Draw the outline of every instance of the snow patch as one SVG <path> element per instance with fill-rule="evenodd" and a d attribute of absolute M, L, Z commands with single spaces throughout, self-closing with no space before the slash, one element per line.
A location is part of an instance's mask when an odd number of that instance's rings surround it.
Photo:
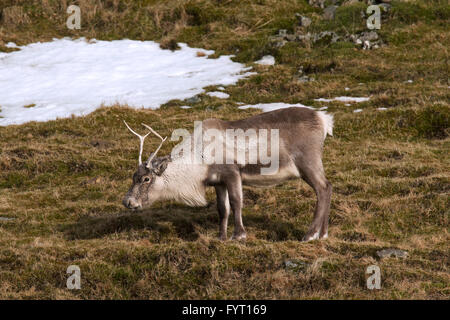
<path fill-rule="evenodd" d="M 341 97 L 337 97 L 329 99 L 324 98 L 314 99 L 315 101 L 324 102 L 330 102 L 334 101 L 345 102 L 362 102 L 369 101 L 370 99 L 370 97 L 357 97 L 339 96 Z"/>
<path fill-rule="evenodd" d="M 254 62 L 257 64 L 264 65 L 274 65 L 275 63 L 275 59 L 274 57 L 270 55 L 265 55 L 267 56 L 263 56 L 260 60 Z"/>
<path fill-rule="evenodd" d="M 120 40 L 112 41 L 87 41 L 83 38 L 75 40 L 65 38 L 43 43 L 35 43 L 24 46 L 18 46 L 22 50 L 0 55 L 0 103 L 2 110 L 0 114 L 0 126 L 24 123 L 30 121 L 46 121 L 55 119 L 89 114 L 102 105 L 122 104 L 137 108 L 158 108 L 163 104 L 175 99 L 183 100 L 204 92 L 204 87 L 214 85 L 229 86 L 254 73 L 247 72 L 250 68 L 232 61 L 230 56 L 221 56 L 216 59 L 207 59 L 214 51 L 192 48 L 180 42 L 181 49 L 176 51 L 162 50 L 157 42 L 149 41 Z M 199 50 L 205 51 L 206 56 L 200 57 L 196 55 Z M 34 103 L 34 108 L 23 108 Z"/>
<path fill-rule="evenodd" d="M 265 112 L 273 111 L 274 110 L 287 108 L 292 107 L 299 107 L 308 108 L 314 110 L 314 108 L 309 106 L 306 106 L 301 104 L 297 104 L 277 103 L 260 103 L 262 104 L 247 105 L 243 105 L 238 107 L 239 109 L 243 109 L 254 108 L 260 109 Z"/>
<path fill-rule="evenodd" d="M 363 111 L 363 109 L 357 109 L 353 110 L 354 113 L 358 113 Z"/>
<path fill-rule="evenodd" d="M 226 99 L 230 97 L 230 95 L 226 93 L 218 91 L 212 91 L 214 92 L 209 92 L 206 94 L 212 97 L 215 97 L 223 99 Z"/>
<path fill-rule="evenodd" d="M 19 48 L 19 46 L 13 42 L 8 42 L 5 46 L 5 47 L 10 48 Z"/>

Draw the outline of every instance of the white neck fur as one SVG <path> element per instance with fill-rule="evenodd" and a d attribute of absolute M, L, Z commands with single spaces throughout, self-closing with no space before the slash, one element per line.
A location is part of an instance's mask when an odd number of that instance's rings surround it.
<path fill-rule="evenodd" d="M 184 203 L 190 206 L 206 206 L 207 202 L 205 196 L 205 191 L 206 187 L 204 181 L 207 175 L 207 166 L 203 165 L 187 164 L 176 160 L 169 163 L 166 169 L 161 176 L 163 187 L 163 193 L 161 196 L 168 200 L 171 199 Z"/>

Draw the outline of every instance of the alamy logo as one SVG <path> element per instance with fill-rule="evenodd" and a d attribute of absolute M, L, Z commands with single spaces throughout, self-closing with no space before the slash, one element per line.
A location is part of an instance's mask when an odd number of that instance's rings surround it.
<path fill-rule="evenodd" d="M 67 9 L 67 13 L 71 15 L 67 18 L 66 24 L 67 28 L 71 30 L 77 29 L 81 29 L 81 11 L 79 6 L 75 5 L 70 5 Z"/>
<path fill-rule="evenodd" d="M 180 159 L 182 163 L 193 164 L 240 164 L 238 165 L 256 164 L 261 165 L 260 174 L 265 175 L 277 174 L 279 167 L 279 162 L 280 142 L 278 129 L 259 129 L 249 128 L 245 130 L 241 129 L 232 129 L 220 130 L 212 128 L 204 130 L 202 121 L 194 121 L 194 131 L 192 135 L 185 129 L 178 129 L 174 130 L 171 137 L 171 141 L 183 140 L 173 148 L 171 155 L 172 159 Z"/>
<path fill-rule="evenodd" d="M 66 273 L 70 275 L 66 281 L 66 285 L 69 290 L 77 289 L 81 289 L 81 271 L 78 265 L 70 265 L 67 269 Z"/>
<path fill-rule="evenodd" d="M 366 270 L 366 274 L 370 274 L 370 275 L 367 279 L 366 285 L 369 290 L 377 289 L 381 289 L 381 275 L 380 268 L 376 265 L 370 265 Z"/>
<path fill-rule="evenodd" d="M 368 29 L 372 30 L 377 29 L 381 29 L 381 9 L 379 5 L 371 5 L 367 7 L 366 13 L 370 15 L 367 19 L 366 24 Z M 385 11 L 386 11 L 386 7 L 382 7 Z"/>

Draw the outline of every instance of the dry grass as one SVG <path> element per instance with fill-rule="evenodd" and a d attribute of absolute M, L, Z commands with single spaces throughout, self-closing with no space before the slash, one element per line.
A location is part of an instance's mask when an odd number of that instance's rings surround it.
<path fill-rule="evenodd" d="M 417 16 L 426 17 L 431 7 L 394 2 L 394 9 L 380 33 L 390 44 L 385 48 L 373 51 L 361 51 L 346 45 L 305 47 L 291 43 L 277 50 L 269 45 L 268 37 L 282 27 L 289 29 L 295 21 L 292 11 L 314 12 L 305 2 L 287 1 L 285 10 L 270 1 L 217 1 L 147 1 L 142 7 L 143 13 L 136 15 L 137 2 L 117 1 L 78 1 L 87 9 L 82 30 L 72 34 L 105 38 L 127 38 L 187 41 L 193 46 L 217 49 L 221 53 L 235 53 L 239 61 L 251 61 L 265 54 L 274 54 L 278 63 L 272 67 L 254 66 L 259 74 L 226 89 L 231 99 L 223 100 L 205 96 L 189 110 L 179 109 L 185 101 L 171 101 L 157 111 L 132 109 L 121 106 L 102 108 L 88 116 L 0 128 L 0 216 L 15 219 L 0 222 L 0 297 L 6 299 L 70 298 L 111 299 L 231 298 L 342 299 L 448 299 L 450 294 L 449 253 L 449 195 L 450 190 L 448 60 L 449 33 L 441 17 L 430 22 L 412 19 Z M 134 126 L 145 121 L 167 136 L 176 128 L 192 129 L 193 121 L 210 117 L 229 119 L 243 118 L 260 111 L 236 109 L 236 102 L 254 103 L 275 101 L 294 102 L 322 106 L 314 98 L 340 95 L 371 96 L 371 101 L 350 106 L 339 103 L 326 104 L 335 116 L 335 135 L 326 141 L 324 159 L 327 176 L 334 186 L 329 240 L 305 243 L 299 242 L 310 223 L 315 201 L 313 191 L 301 181 L 295 181 L 270 189 L 245 188 L 244 222 L 250 239 L 244 243 L 217 241 L 218 220 L 212 190 L 207 194 L 211 204 L 205 208 L 193 209 L 173 203 L 161 203 L 139 213 L 126 212 L 120 201 L 128 187 L 136 164 L 137 142 L 122 125 L 122 118 Z M 14 5 L 23 7 L 32 22 L 0 27 L 1 40 L 22 44 L 69 34 L 63 27 L 53 27 L 65 21 L 59 14 L 68 3 L 57 1 L 33 1 L 41 5 L 32 11 L 29 1 L 7 1 L 1 9 Z M 365 268 L 376 263 L 382 271 L 382 290 L 370 292 L 365 285 Z M 70 291 L 65 288 L 67 266 L 77 264 L 82 270 L 82 290 Z M 388 246 L 409 251 L 408 259 L 378 259 L 375 252 Z M 295 78 L 299 65 L 317 80 L 309 83 L 298 83 Z M 283 262 L 290 259 L 305 261 L 305 267 L 294 271 L 285 269 Z M 147 152 L 158 144 L 152 140 L 145 147 Z M 166 144 L 161 153 L 167 153 L 174 144 Z M 352 113 L 355 108 L 364 108 L 362 113 Z M 377 111 L 377 107 L 388 107 L 387 111 Z"/>

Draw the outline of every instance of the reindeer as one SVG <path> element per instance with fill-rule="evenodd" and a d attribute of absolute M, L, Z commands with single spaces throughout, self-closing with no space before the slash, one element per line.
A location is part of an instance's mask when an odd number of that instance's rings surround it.
<path fill-rule="evenodd" d="M 173 154 L 157 158 L 157 153 L 166 140 L 148 125 L 141 124 L 150 131 L 143 137 L 131 129 L 124 120 L 126 127 L 140 139 L 139 163 L 137 171 L 133 174 L 133 183 L 123 200 L 124 207 L 136 210 L 149 206 L 156 201 L 172 199 L 193 206 L 206 206 L 205 189 L 214 186 L 217 198 L 217 208 L 220 222 L 219 231 L 219 239 L 227 240 L 227 227 L 230 208 L 234 215 L 234 229 L 232 240 L 246 240 L 246 233 L 242 220 L 243 195 L 242 186 L 246 185 L 259 187 L 276 185 L 290 179 L 301 178 L 314 189 L 317 199 L 313 221 L 303 239 L 305 241 L 328 238 L 328 225 L 332 187 L 325 175 L 322 163 L 323 144 L 327 134 L 332 136 L 333 116 L 324 112 L 302 107 L 293 107 L 262 113 L 243 120 L 225 121 L 217 119 L 208 119 L 201 122 L 203 129 L 212 129 L 222 134 L 230 130 L 249 130 L 254 129 L 278 130 L 278 168 L 270 174 L 261 174 L 263 168 L 267 168 L 267 163 L 232 163 L 228 162 L 216 163 L 196 163 L 186 162 L 183 154 L 174 158 Z M 150 155 L 146 162 L 141 162 L 144 140 L 151 132 L 162 141 L 155 152 Z M 271 144 L 270 153 L 276 151 Z"/>

